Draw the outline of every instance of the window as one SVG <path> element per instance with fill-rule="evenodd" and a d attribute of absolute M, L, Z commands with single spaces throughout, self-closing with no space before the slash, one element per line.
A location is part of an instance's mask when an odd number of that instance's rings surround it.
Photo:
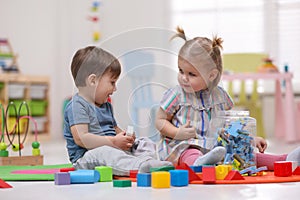
<path fill-rule="evenodd" d="M 250 1 L 242 0 L 174 0 L 172 2 L 172 26 L 175 27 L 178 25 L 183 27 L 188 37 L 192 38 L 203 35 L 207 37 L 217 35 L 224 39 L 224 53 L 245 52 L 264 52 L 268 53 L 280 70 L 283 71 L 284 64 L 288 64 L 289 68 L 294 74 L 294 78 L 293 82 L 298 85 L 293 88 L 300 88 L 300 53 L 300 0 L 254 0 Z"/>

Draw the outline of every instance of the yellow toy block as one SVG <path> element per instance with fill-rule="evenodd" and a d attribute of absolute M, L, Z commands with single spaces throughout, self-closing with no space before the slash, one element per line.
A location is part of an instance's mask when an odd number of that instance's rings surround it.
<path fill-rule="evenodd" d="M 215 167 L 216 171 L 216 179 L 219 180 L 224 180 L 224 179 L 227 175 L 229 172 L 230 171 L 232 170 L 232 166 L 230 165 L 219 165 Z"/>
<path fill-rule="evenodd" d="M 234 159 L 232 164 L 234 169 L 239 170 L 240 170 L 241 163 L 236 159 Z"/>
<path fill-rule="evenodd" d="M 170 172 L 162 171 L 158 171 L 156 172 L 152 172 L 151 175 L 151 184 L 153 188 L 170 188 Z"/>

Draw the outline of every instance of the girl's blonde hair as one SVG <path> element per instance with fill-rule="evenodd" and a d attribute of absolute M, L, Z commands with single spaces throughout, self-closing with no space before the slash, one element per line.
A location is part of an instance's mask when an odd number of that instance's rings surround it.
<path fill-rule="evenodd" d="M 217 69 L 219 73 L 213 82 L 211 86 L 213 87 L 217 86 L 220 80 L 223 71 L 223 67 L 221 53 L 222 46 L 223 40 L 215 35 L 212 40 L 205 37 L 196 37 L 192 39 L 188 40 L 183 29 L 177 26 L 177 33 L 171 39 L 179 37 L 185 40 L 184 44 L 181 48 L 178 56 L 183 59 L 187 61 L 194 66 L 199 70 L 208 70 Z M 205 68 L 202 67 L 205 66 Z"/>

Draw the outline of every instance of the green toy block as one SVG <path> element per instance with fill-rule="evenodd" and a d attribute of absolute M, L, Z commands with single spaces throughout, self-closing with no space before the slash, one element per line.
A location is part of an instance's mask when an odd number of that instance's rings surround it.
<path fill-rule="evenodd" d="M 175 166 L 163 166 L 165 167 L 151 168 L 150 167 L 150 172 L 164 171 L 168 171 L 176 169 L 173 167 Z"/>
<path fill-rule="evenodd" d="M 113 175 L 113 171 L 111 167 L 105 166 L 97 166 L 96 168 L 95 166 L 95 170 L 99 172 L 100 173 L 100 177 L 99 182 L 108 182 L 112 181 Z"/>
<path fill-rule="evenodd" d="M 113 180 L 113 187 L 131 187 L 132 185 L 132 184 L 131 180 Z"/>

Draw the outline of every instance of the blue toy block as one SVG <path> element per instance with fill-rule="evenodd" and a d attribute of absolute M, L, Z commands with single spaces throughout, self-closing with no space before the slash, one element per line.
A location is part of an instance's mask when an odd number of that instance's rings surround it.
<path fill-rule="evenodd" d="M 190 166 L 190 167 L 195 173 L 199 173 L 202 172 L 202 166 Z"/>
<path fill-rule="evenodd" d="M 177 187 L 187 186 L 189 183 L 189 179 L 188 170 L 170 170 L 169 173 L 170 171 L 171 179 L 171 185 Z"/>
<path fill-rule="evenodd" d="M 98 171 L 94 170 L 77 170 L 75 171 L 70 171 L 71 182 L 72 184 L 75 183 L 91 183 L 98 182 L 100 179 L 100 175 Z"/>
<path fill-rule="evenodd" d="M 151 187 L 151 174 L 149 173 L 138 173 L 137 176 L 137 187 Z"/>
<path fill-rule="evenodd" d="M 58 172 L 54 174 L 55 185 L 67 185 L 71 184 L 70 174 L 67 172 Z"/>

